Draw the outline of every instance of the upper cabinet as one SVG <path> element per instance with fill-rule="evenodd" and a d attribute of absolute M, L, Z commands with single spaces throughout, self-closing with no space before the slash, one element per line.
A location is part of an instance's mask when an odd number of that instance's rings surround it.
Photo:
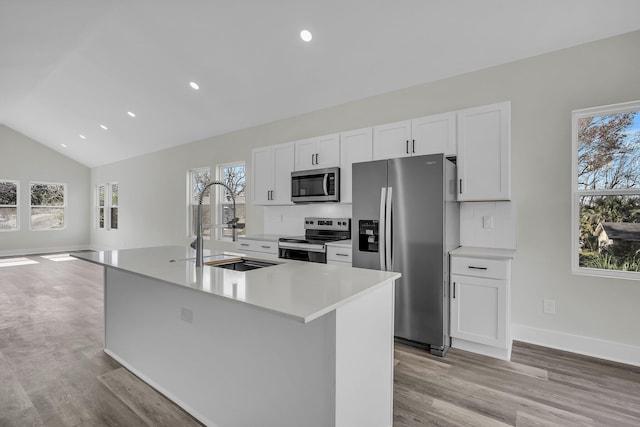
<path fill-rule="evenodd" d="M 295 142 L 295 171 L 303 170 L 320 169 L 340 166 L 340 134 L 333 134 L 324 136 L 311 138 Z"/>
<path fill-rule="evenodd" d="M 458 139 L 457 172 L 458 176 L 458 201 L 465 201 L 510 200 L 511 196 L 510 139 L 510 101 L 458 111 L 457 121 Z"/>
<path fill-rule="evenodd" d="M 254 149 L 252 153 L 252 164 L 253 172 L 252 176 L 253 194 L 253 203 L 263 205 L 276 205 L 291 204 L 291 173 L 294 167 L 294 145 L 290 143 Z"/>
<path fill-rule="evenodd" d="M 352 131 L 341 133 L 340 156 L 340 174 L 341 186 L 340 201 L 343 203 L 352 203 L 352 164 L 358 162 L 371 161 L 373 158 L 372 146 L 373 140 L 373 128 L 369 127 Z"/>
<path fill-rule="evenodd" d="M 378 126 L 374 127 L 373 152 L 374 160 L 430 154 L 443 153 L 448 156 L 456 156 L 456 112 L 446 113 Z"/>

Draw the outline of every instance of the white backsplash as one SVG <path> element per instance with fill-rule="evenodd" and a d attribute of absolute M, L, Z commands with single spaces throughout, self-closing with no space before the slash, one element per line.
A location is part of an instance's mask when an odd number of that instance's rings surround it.
<path fill-rule="evenodd" d="M 497 248 L 516 249 L 515 204 L 512 202 L 462 202 L 460 208 L 460 242 L 461 246 L 471 246 Z"/>
<path fill-rule="evenodd" d="M 351 218 L 352 214 L 352 204 L 328 203 L 317 203 L 313 204 L 304 204 L 289 206 L 264 206 L 264 234 L 288 235 L 293 236 L 304 234 L 304 217 L 310 217 Z"/>

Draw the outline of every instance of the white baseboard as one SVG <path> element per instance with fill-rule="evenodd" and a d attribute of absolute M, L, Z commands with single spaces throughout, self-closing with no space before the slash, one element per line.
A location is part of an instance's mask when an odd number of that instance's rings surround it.
<path fill-rule="evenodd" d="M 640 346 L 636 346 L 594 338 L 561 332 L 530 327 L 524 325 L 512 324 L 512 333 L 513 339 L 529 343 L 580 354 L 636 366 L 640 366 Z"/>
<path fill-rule="evenodd" d="M 22 249 L 0 250 L 0 257 L 17 256 L 31 255 L 40 254 L 63 253 L 67 252 L 83 250 L 89 250 L 91 246 L 87 245 L 83 245 L 79 246 L 54 247 L 44 248 L 34 248 Z"/>

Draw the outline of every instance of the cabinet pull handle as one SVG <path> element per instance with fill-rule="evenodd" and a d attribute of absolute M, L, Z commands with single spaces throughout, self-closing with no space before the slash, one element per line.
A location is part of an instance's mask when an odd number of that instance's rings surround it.
<path fill-rule="evenodd" d="M 409 154 L 409 140 L 406 140 L 406 154 Z"/>
<path fill-rule="evenodd" d="M 267 200 L 271 200 L 271 190 L 268 190 L 267 193 Z"/>
<path fill-rule="evenodd" d="M 459 179 L 459 194 L 462 194 L 462 179 Z"/>
<path fill-rule="evenodd" d="M 454 281 L 453 286 L 453 299 L 457 298 L 456 297 L 456 284 Z"/>
<path fill-rule="evenodd" d="M 244 246 L 247 247 L 250 245 L 246 243 L 241 243 L 240 246 Z"/>
<path fill-rule="evenodd" d="M 319 155 L 317 152 L 315 155 L 315 164 L 317 165 L 319 164 L 319 160 L 318 159 Z"/>
<path fill-rule="evenodd" d="M 337 253 L 335 254 L 338 256 L 342 256 L 347 257 L 348 255 L 349 254 Z"/>
<path fill-rule="evenodd" d="M 467 267 L 470 269 L 482 270 L 486 270 L 489 268 L 485 267 L 469 266 Z"/>
<path fill-rule="evenodd" d="M 312 154 L 312 165 L 316 164 L 314 162 L 314 160 L 315 154 Z"/>
<path fill-rule="evenodd" d="M 262 245 L 261 247 L 266 249 L 270 249 L 272 247 L 268 245 Z"/>
<path fill-rule="evenodd" d="M 416 154 L 415 153 L 415 139 L 413 139 L 412 142 L 412 153 Z"/>

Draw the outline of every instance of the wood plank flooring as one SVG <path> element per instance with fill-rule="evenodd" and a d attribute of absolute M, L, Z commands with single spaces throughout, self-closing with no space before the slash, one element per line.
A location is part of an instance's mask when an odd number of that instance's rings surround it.
<path fill-rule="evenodd" d="M 201 426 L 197 421 L 102 352 L 103 335 L 102 268 L 82 261 L 53 261 L 36 255 L 25 257 L 39 264 L 0 267 L 0 426 Z M 394 401 L 394 426 L 640 426 L 640 368 L 609 362 L 516 342 L 511 363 L 453 349 L 443 359 L 401 344 L 396 345 Z"/>

